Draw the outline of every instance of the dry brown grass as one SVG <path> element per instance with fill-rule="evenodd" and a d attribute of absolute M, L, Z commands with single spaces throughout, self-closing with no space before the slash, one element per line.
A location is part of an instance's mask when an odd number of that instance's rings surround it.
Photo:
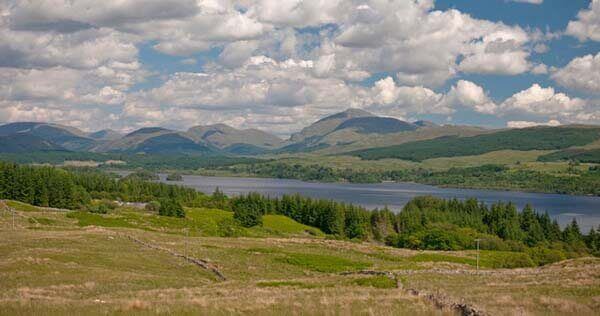
<path fill-rule="evenodd" d="M 0 217 L 0 315 L 131 314 L 187 314 L 220 315 L 242 314 L 275 315 L 407 315 L 455 314 L 450 310 L 440 310 L 429 301 L 407 293 L 410 288 L 443 297 L 452 302 L 465 302 L 495 315 L 595 314 L 600 308 L 600 258 L 586 258 L 565 261 L 536 269 L 484 270 L 478 275 L 471 266 L 447 262 L 411 262 L 410 257 L 423 252 L 391 248 L 375 244 L 311 238 L 235 238 L 193 237 L 186 240 L 184 236 L 131 229 L 88 227 L 79 228 L 62 213 L 45 211 L 42 216 L 55 219 L 57 226 L 45 227 L 30 223 L 24 218 L 19 218 L 18 228 L 13 231 L 7 223 L 8 217 Z M 309 267 L 289 264 L 284 260 L 290 253 L 329 256 L 353 262 L 367 263 L 372 270 L 396 272 L 405 289 L 383 288 L 357 285 L 352 276 L 320 272 Z M 204 259 L 218 266 L 228 278 L 221 283 L 210 273 L 162 251 L 150 249 L 122 237 L 124 233 L 133 235 L 137 238 L 181 253 L 185 250 L 194 257 Z M 444 255 L 467 256 L 468 252 L 457 253 L 437 252 Z"/>

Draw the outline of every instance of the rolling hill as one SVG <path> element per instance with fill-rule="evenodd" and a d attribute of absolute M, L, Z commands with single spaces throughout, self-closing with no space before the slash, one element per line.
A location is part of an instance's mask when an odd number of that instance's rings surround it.
<path fill-rule="evenodd" d="M 546 162 L 553 161 L 574 161 L 584 163 L 600 163 L 600 147 L 595 149 L 567 149 L 551 153 L 538 157 L 538 161 Z"/>
<path fill-rule="evenodd" d="M 113 130 L 109 129 L 106 129 L 88 134 L 88 137 L 97 140 L 107 140 L 107 141 L 111 140 L 115 140 L 121 138 L 123 135 Z"/>
<path fill-rule="evenodd" d="M 272 149 L 280 146 L 283 140 L 276 136 L 257 129 L 248 129 L 240 130 L 224 124 L 214 124 L 216 125 L 202 126 L 196 126 L 188 129 L 187 134 L 193 139 L 198 142 L 203 141 L 208 143 L 218 148 L 222 149 L 236 145 L 234 148 L 238 148 L 241 145 L 247 145 L 247 148 L 253 147 L 260 149 Z"/>
<path fill-rule="evenodd" d="M 440 126 L 428 121 L 417 121 L 412 123 L 389 117 L 380 117 L 359 109 L 349 109 L 326 117 L 305 128 L 299 133 L 292 135 L 285 145 L 274 152 L 280 154 L 290 154 L 308 152 L 312 152 L 320 154 L 335 154 L 369 148 L 393 145 L 445 136 L 472 136 L 488 132 L 479 127 L 447 125 Z"/>
<path fill-rule="evenodd" d="M 421 161 L 432 158 L 476 155 L 499 150 L 559 150 L 574 146 L 582 146 L 598 140 L 600 136 L 600 128 L 596 127 L 574 126 L 562 126 L 560 127 L 536 127 L 520 129 L 503 130 L 475 136 L 467 137 L 446 136 L 433 139 L 413 142 L 392 146 L 374 148 L 350 152 L 349 154 L 369 160 L 389 158 L 394 158 L 415 161 Z"/>
<path fill-rule="evenodd" d="M 96 143 L 95 139 L 88 138 L 86 134 L 80 130 L 75 128 L 56 124 L 32 122 L 20 122 L 16 123 L 11 123 L 0 126 L 0 136 L 5 136 L 19 134 L 30 135 L 57 145 L 65 149 L 75 151 L 86 151 L 93 147 Z M 30 139 L 34 142 L 34 137 Z"/>
<path fill-rule="evenodd" d="M 158 154 L 205 154 L 214 152 L 216 151 L 204 142 L 197 142 L 184 132 L 179 132 L 159 127 L 148 127 L 139 129 L 127 134 L 121 138 L 104 143 L 95 148 L 94 151 L 99 152 L 116 152 L 135 153 Z"/>
<path fill-rule="evenodd" d="M 24 153 L 38 151 L 57 151 L 66 150 L 60 146 L 36 136 L 28 134 L 18 133 L 5 136 L 0 136 L 0 153 Z"/>
<path fill-rule="evenodd" d="M 362 117 L 371 117 L 375 115 L 359 109 L 351 109 L 338 113 L 323 118 L 303 129 L 298 133 L 292 134 L 289 141 L 291 143 L 298 143 L 307 142 L 318 137 L 322 137 L 336 130 L 341 124 L 350 119 Z"/>
<path fill-rule="evenodd" d="M 127 152 L 151 154 L 204 154 L 213 152 L 214 150 L 203 144 L 196 143 L 191 139 L 179 133 L 168 133 L 148 138 L 133 147 L 126 150 Z"/>

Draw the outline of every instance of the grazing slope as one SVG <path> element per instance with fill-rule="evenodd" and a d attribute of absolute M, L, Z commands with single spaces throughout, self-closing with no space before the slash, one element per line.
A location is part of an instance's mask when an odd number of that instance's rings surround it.
<path fill-rule="evenodd" d="M 476 155 L 499 150 L 555 150 L 567 148 L 573 146 L 581 146 L 592 142 L 600 138 L 600 128 L 565 126 L 567 127 L 537 127 L 502 131 L 470 137 L 444 137 L 428 140 L 407 143 L 399 145 L 369 149 L 351 152 L 350 154 L 366 159 L 374 159 L 395 158 L 416 161 L 421 161 L 432 158 Z"/>

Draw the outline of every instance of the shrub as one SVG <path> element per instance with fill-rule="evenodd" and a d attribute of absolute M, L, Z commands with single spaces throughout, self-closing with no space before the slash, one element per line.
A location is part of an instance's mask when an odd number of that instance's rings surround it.
<path fill-rule="evenodd" d="M 542 247 L 533 247 L 535 248 L 530 248 L 527 252 L 533 261 L 538 265 L 544 265 L 564 260 L 566 259 L 566 255 L 562 251 L 554 249 L 550 249 Z"/>
<path fill-rule="evenodd" d="M 514 268 L 533 267 L 537 265 L 535 263 L 527 253 L 519 252 L 488 251 L 483 251 L 481 259 L 482 266 L 486 266 L 492 268 Z"/>
<path fill-rule="evenodd" d="M 243 228 L 241 227 L 240 226 L 239 222 L 231 218 L 225 218 L 223 219 L 217 223 L 217 231 L 219 236 L 222 237 L 234 237 L 243 236 L 244 234 Z"/>
<path fill-rule="evenodd" d="M 154 213 L 158 213 L 161 205 L 158 201 L 151 201 L 146 204 L 145 209 L 146 211 Z"/>
<path fill-rule="evenodd" d="M 96 201 L 92 202 L 87 208 L 88 211 L 92 213 L 103 214 L 107 214 L 110 210 L 114 210 L 118 205 L 114 202 L 106 199 L 102 199 L 104 200 Z"/>
<path fill-rule="evenodd" d="M 160 201 L 160 206 L 158 211 L 159 215 L 164 216 L 176 217 L 183 218 L 185 217 L 185 212 L 183 208 L 180 203 L 175 200 L 171 199 L 165 199 Z"/>

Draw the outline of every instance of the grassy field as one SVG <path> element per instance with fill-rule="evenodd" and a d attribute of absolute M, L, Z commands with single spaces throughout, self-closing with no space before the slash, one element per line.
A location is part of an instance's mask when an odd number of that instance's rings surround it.
<path fill-rule="evenodd" d="M 318 231 L 308 232 L 306 227 L 282 216 L 265 216 L 265 227 L 242 230 L 230 221 L 231 213 L 218 210 L 187 209 L 188 219 L 170 219 L 132 209 L 123 209 L 104 215 L 43 209 L 17 203 L 10 203 L 17 211 L 13 230 L 11 213 L 0 212 L 0 315 L 131 314 L 177 314 L 228 315 L 232 314 L 289 315 L 454 315 L 458 310 L 439 306 L 462 302 L 493 315 L 536 314 L 593 314 L 600 310 L 600 259 L 586 258 L 562 262 L 540 268 L 514 269 L 491 269 L 510 253 L 481 252 L 482 271 L 475 271 L 475 251 L 450 252 L 418 251 L 392 248 L 370 243 L 332 240 Z M 227 279 L 221 282 L 213 273 L 172 254 L 184 254 L 200 259 L 217 268 Z M 391 272 L 402 286 L 397 288 L 396 281 L 381 275 L 343 274 L 365 270 Z M 239 230 L 237 237 L 218 237 L 223 233 L 219 226 Z M 132 238 L 154 246 L 153 248 L 134 242 Z"/>
<path fill-rule="evenodd" d="M 324 167 L 328 167 L 336 169 L 350 169 L 360 172 L 379 172 L 391 170 L 398 170 L 424 168 L 438 171 L 445 170 L 455 167 L 473 167 L 488 164 L 499 164 L 514 165 L 526 163 L 535 163 L 538 157 L 551 152 L 538 150 L 528 151 L 502 150 L 479 155 L 430 159 L 419 162 L 414 162 L 405 160 L 397 159 L 363 160 L 358 157 L 341 155 L 329 156 L 310 154 L 281 155 L 277 157 L 279 162 L 291 165 L 297 165 L 308 166 L 316 164 Z M 225 170 L 203 170 L 198 173 L 205 175 L 220 176 L 253 176 L 250 174 L 246 174 L 242 173 L 234 174 Z M 566 163 L 561 163 L 565 168 L 569 165 Z"/>

